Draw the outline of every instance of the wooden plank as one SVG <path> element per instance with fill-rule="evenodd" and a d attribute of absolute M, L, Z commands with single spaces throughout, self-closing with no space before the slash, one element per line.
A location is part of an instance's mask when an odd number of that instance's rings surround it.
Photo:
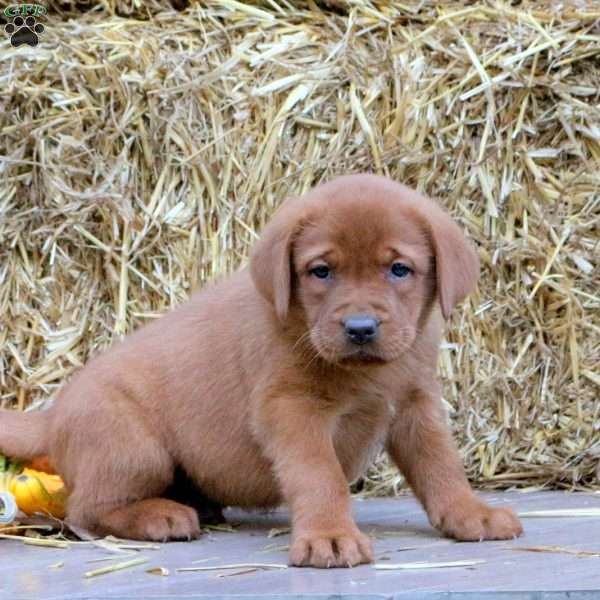
<path fill-rule="evenodd" d="M 65 549 L 28 547 L 17 541 L 0 540 L 0 600 L 33 599 L 70 600 L 149 598 L 162 600 L 221 598 L 242 595 L 248 600 L 268 596 L 270 600 L 342 597 L 346 600 L 416 599 L 490 600 L 587 600 L 600 597 L 600 558 L 557 553 L 538 553 L 511 549 L 516 547 L 553 546 L 600 552 L 600 518 L 550 518 L 525 520 L 525 536 L 517 540 L 476 543 L 457 543 L 442 538 L 429 526 L 424 513 L 413 497 L 355 501 L 355 514 L 362 529 L 374 536 L 377 561 L 395 562 L 481 560 L 486 562 L 468 568 L 404 571 L 377 571 L 368 565 L 350 569 L 317 570 L 292 568 L 276 571 L 258 571 L 241 574 L 229 572 L 175 572 L 178 567 L 240 563 L 286 563 L 286 551 L 279 546 L 289 544 L 289 535 L 268 538 L 271 528 L 285 527 L 288 523 L 286 511 L 245 513 L 233 510 L 227 512 L 228 519 L 236 525 L 234 533 L 212 531 L 196 542 L 161 544 L 160 549 L 139 554 L 150 559 L 146 565 L 85 580 L 84 572 L 109 563 L 86 562 L 109 554 L 97 547 L 75 546 Z M 510 505 L 520 511 L 600 507 L 600 495 L 557 492 L 513 493 L 488 494 L 487 499 L 495 505 Z M 145 573 L 149 567 L 165 567 L 170 571 L 167 577 Z M 56 569 L 49 568 L 62 560 L 64 567 Z M 115 562 L 131 559 L 118 555 Z"/>

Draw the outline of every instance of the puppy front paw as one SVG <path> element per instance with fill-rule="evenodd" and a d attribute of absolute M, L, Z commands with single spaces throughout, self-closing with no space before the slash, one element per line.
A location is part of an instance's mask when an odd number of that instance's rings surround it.
<path fill-rule="evenodd" d="M 509 507 L 493 508 L 475 497 L 471 499 L 457 501 L 441 510 L 431 512 L 429 516 L 432 524 L 446 536 L 462 541 L 500 540 L 516 538 L 524 532 L 520 521 L 514 512 Z"/>
<path fill-rule="evenodd" d="M 327 531 L 317 530 L 300 531 L 298 534 L 294 534 L 289 556 L 290 564 L 296 566 L 310 566 L 320 568 L 343 567 L 352 567 L 360 564 L 373 562 L 372 544 L 370 538 L 359 531 L 355 526 L 351 528 L 341 528 Z"/>

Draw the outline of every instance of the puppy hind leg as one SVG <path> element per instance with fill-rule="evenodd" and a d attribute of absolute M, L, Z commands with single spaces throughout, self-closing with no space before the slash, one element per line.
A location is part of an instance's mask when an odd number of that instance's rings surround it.
<path fill-rule="evenodd" d="M 223 506 L 206 496 L 198 485 L 187 474 L 181 467 L 176 467 L 173 481 L 166 491 L 164 492 L 163 497 L 194 508 L 202 525 L 214 525 L 227 523 L 223 513 Z"/>
<path fill-rule="evenodd" d="M 130 445 L 119 445 L 118 452 L 110 451 L 102 462 L 98 463 L 98 456 L 79 457 L 79 465 L 94 465 L 95 468 L 79 469 L 73 481 L 67 507 L 67 522 L 90 530 L 97 535 L 112 535 L 123 538 L 143 540 L 164 541 L 171 539 L 190 539 L 198 537 L 200 533 L 198 518 L 194 510 L 177 502 L 160 497 L 173 479 L 174 466 L 168 452 L 157 442 L 150 437 L 144 437 L 143 442 Z"/>
<path fill-rule="evenodd" d="M 96 532 L 102 535 L 113 535 L 133 539 L 159 541 L 196 539 L 200 534 L 200 527 L 197 513 L 193 508 L 165 498 L 149 498 L 125 505 L 102 515 L 98 521 L 96 528 Z"/>

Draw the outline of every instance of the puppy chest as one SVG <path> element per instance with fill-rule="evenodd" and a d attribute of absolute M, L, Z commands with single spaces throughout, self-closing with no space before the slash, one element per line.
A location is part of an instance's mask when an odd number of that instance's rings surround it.
<path fill-rule="evenodd" d="M 359 477 L 374 459 L 384 445 L 389 421 L 391 417 L 390 412 L 385 405 L 380 411 L 374 412 L 359 411 L 343 415 L 337 421 L 333 437 L 335 451 L 347 479 L 352 481 Z"/>

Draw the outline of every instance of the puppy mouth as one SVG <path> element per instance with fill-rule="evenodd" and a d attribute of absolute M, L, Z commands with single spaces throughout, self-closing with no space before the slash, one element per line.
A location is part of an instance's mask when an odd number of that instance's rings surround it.
<path fill-rule="evenodd" d="M 380 365 L 386 363 L 387 360 L 375 352 L 364 349 L 358 349 L 354 351 L 343 355 L 339 359 L 339 363 L 343 365 Z"/>
<path fill-rule="evenodd" d="M 343 367 L 355 367 L 381 365 L 389 362 L 392 357 L 387 356 L 387 352 L 382 352 L 383 348 L 379 348 L 377 344 L 369 344 L 358 346 L 353 344 L 343 343 L 339 345 L 322 338 L 318 331 L 311 331 L 311 339 L 313 348 L 322 359 L 331 364 Z"/>

